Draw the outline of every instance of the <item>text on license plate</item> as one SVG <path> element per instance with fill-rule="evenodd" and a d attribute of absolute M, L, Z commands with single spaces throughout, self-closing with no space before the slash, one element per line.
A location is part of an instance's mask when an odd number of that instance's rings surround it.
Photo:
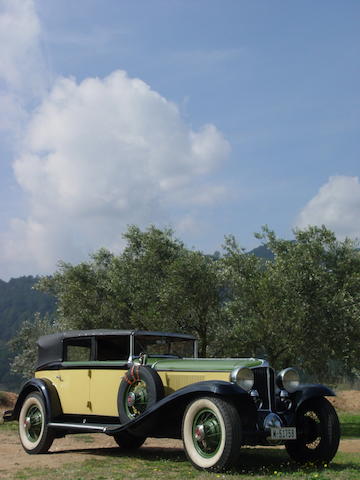
<path fill-rule="evenodd" d="M 271 435 L 271 439 L 282 440 L 294 440 L 297 438 L 296 435 L 296 428 L 294 427 L 283 427 L 275 428 L 277 427 L 272 427 L 271 429 L 270 427 Z"/>

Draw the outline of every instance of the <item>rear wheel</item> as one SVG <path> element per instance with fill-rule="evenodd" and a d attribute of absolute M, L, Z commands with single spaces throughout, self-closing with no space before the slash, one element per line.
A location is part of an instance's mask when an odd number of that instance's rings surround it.
<path fill-rule="evenodd" d="M 187 408 L 184 415 L 182 429 L 182 437 L 186 454 L 191 463 L 198 469 L 220 472 L 232 467 L 236 463 L 241 445 L 241 424 L 239 414 L 232 404 L 220 398 L 206 397 L 195 399 Z"/>
<path fill-rule="evenodd" d="M 339 421 L 336 412 L 330 403 L 324 398 L 315 398 L 307 401 L 298 409 L 296 424 L 299 439 L 286 442 L 286 449 L 290 457 L 294 460 L 300 463 L 304 463 L 311 462 L 317 464 L 326 463 L 332 460 L 336 453 L 338 448 L 340 437 L 340 430 Z"/>
<path fill-rule="evenodd" d="M 20 440 L 25 451 L 30 454 L 46 453 L 52 445 L 54 439 L 54 435 L 48 428 L 46 422 L 46 412 L 44 403 L 42 397 L 39 393 L 31 392 L 26 398 L 21 408 L 19 419 L 19 432 Z"/>

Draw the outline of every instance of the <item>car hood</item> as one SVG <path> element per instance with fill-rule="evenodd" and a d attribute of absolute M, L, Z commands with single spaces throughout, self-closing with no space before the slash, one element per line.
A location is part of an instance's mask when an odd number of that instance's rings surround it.
<path fill-rule="evenodd" d="M 255 367 L 264 365 L 264 360 L 252 358 L 225 359 L 203 358 L 199 358 L 197 359 L 163 359 L 155 360 L 151 365 L 155 370 L 186 371 L 231 371 L 238 367 Z"/>

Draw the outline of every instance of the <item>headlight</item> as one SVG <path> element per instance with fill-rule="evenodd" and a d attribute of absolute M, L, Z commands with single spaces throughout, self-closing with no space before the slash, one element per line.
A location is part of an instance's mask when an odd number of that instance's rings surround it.
<path fill-rule="evenodd" d="M 285 390 L 290 393 L 291 393 L 295 392 L 298 388 L 300 383 L 300 378 L 298 373 L 295 369 L 291 368 L 287 368 L 278 373 L 277 377 L 276 382 L 278 386 L 281 390 Z"/>
<path fill-rule="evenodd" d="M 232 372 L 230 376 L 231 381 L 235 383 L 246 391 L 250 391 L 252 388 L 254 384 L 254 376 L 253 372 L 250 368 L 246 367 L 239 367 L 232 371 Z"/>

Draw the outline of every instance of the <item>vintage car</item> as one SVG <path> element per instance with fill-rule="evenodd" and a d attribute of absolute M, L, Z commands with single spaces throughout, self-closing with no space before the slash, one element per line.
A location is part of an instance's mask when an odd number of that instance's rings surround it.
<path fill-rule="evenodd" d="M 28 454 L 46 453 L 54 439 L 78 432 L 101 432 L 113 437 L 121 447 L 129 449 L 140 447 L 147 437 L 182 438 L 186 455 L 196 468 L 213 471 L 223 471 L 242 461 L 240 447 L 244 445 L 263 445 L 284 444 L 291 459 L 301 463 L 312 462 L 316 464 L 329 462 L 337 452 L 340 434 L 338 415 L 325 397 L 335 394 L 324 385 L 301 385 L 298 373 L 290 367 L 277 373 L 263 360 L 255 358 L 217 359 L 197 358 L 197 341 L 192 335 L 131 330 L 90 330 L 66 332 L 40 337 L 38 341 L 38 361 L 35 377 L 24 384 L 14 409 L 3 414 L 6 421 L 18 420 L 20 441 Z"/>

